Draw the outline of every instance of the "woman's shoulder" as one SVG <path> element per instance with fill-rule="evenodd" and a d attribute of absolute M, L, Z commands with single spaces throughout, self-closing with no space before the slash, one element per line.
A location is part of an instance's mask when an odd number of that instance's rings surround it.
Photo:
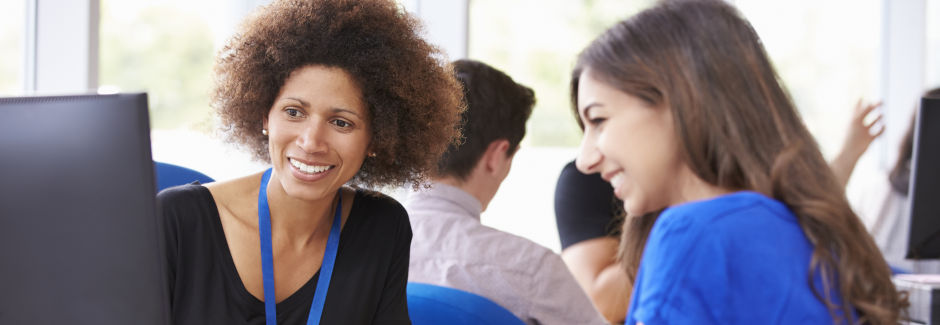
<path fill-rule="evenodd" d="M 740 243 L 755 239 L 765 242 L 802 240 L 802 231 L 796 218 L 785 205 L 774 199 L 756 192 L 743 191 L 736 192 L 705 200 L 686 203 L 668 208 L 660 216 L 656 222 L 650 235 L 648 245 L 669 245 L 671 251 L 696 251 L 729 247 L 727 243 Z M 761 238 L 765 234 L 769 238 Z"/>
<path fill-rule="evenodd" d="M 755 215 L 771 215 L 781 217 L 785 220 L 796 221 L 792 213 L 782 202 L 760 193 L 749 191 L 739 191 L 704 200 L 688 202 L 667 208 L 659 219 L 665 223 L 674 222 L 682 223 L 686 222 L 710 226 L 737 218 L 749 218 Z"/>
<path fill-rule="evenodd" d="M 219 181 L 205 185 L 206 186 L 221 215 L 230 215 L 237 216 L 252 215 L 256 213 L 256 201 L 261 182 L 261 176 L 263 172 L 260 172 L 224 181 Z"/>
<path fill-rule="evenodd" d="M 357 188 L 355 191 L 355 199 L 353 203 L 353 208 L 350 214 L 350 220 L 356 220 L 357 228 L 361 228 L 360 231 L 375 231 L 386 232 L 392 229 L 396 229 L 401 232 L 407 232 L 410 238 L 411 229 L 408 214 L 405 209 L 398 201 L 391 197 L 382 193 L 367 189 Z M 351 223 L 347 222 L 347 226 Z"/>
<path fill-rule="evenodd" d="M 256 173 L 224 181 L 219 181 L 204 185 L 211 193 L 214 198 L 218 201 L 226 201 L 230 198 L 236 198 L 241 199 L 245 197 L 253 197 L 257 196 L 257 192 L 261 182 L 261 175 L 263 172 Z"/>
<path fill-rule="evenodd" d="M 215 207 L 212 196 L 206 187 L 196 183 L 192 183 L 168 188 L 163 190 L 158 193 L 157 198 L 158 214 L 166 228 L 167 235 L 178 236 L 183 236 L 184 233 L 190 233 L 184 229 L 195 229 L 206 220 L 210 216 L 214 215 Z"/>
<path fill-rule="evenodd" d="M 644 254 L 644 262 L 649 255 L 655 259 L 668 260 L 667 265 L 660 265 L 658 269 L 669 269 L 686 270 L 690 259 L 694 258 L 711 261 L 703 265 L 710 267 L 722 265 L 721 261 L 735 265 L 748 264 L 760 259 L 765 263 L 774 263 L 770 259 L 788 262 L 793 262 L 783 257 L 776 259 L 769 256 L 803 256 L 811 252 L 812 248 L 795 217 L 781 202 L 759 193 L 746 191 L 727 194 L 715 198 L 678 205 L 665 210 L 657 221 L 650 235 Z M 793 252 L 793 254 L 774 254 L 782 251 Z"/>
<path fill-rule="evenodd" d="M 355 191 L 355 199 L 354 204 L 360 212 L 376 212 L 384 214 L 407 217 L 407 213 L 402 205 L 395 199 L 387 195 L 377 191 L 367 189 L 357 188 Z"/>
<path fill-rule="evenodd" d="M 193 183 L 170 187 L 160 191 L 157 195 L 157 205 L 163 209 L 172 209 L 196 205 L 202 205 L 206 203 L 207 199 L 211 202 L 211 196 L 207 188 L 197 182 Z"/>
<path fill-rule="evenodd" d="M 253 191 L 253 196 L 257 196 L 257 184 L 260 184 L 260 178 L 256 174 L 224 181 L 215 182 L 203 185 L 196 182 L 189 184 L 168 188 L 157 194 L 157 202 L 164 216 L 169 219 L 200 220 L 204 218 L 182 217 L 195 215 L 216 216 L 222 211 L 231 211 L 251 202 L 244 200 L 245 197 L 251 197 Z"/>

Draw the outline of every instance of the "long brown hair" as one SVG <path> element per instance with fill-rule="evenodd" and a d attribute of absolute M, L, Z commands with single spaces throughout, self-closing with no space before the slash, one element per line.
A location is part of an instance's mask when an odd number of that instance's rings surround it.
<path fill-rule="evenodd" d="M 682 159 L 697 176 L 708 183 L 724 189 L 757 191 L 782 202 L 795 214 L 802 229 L 814 248 L 807 281 L 818 298 L 827 305 L 835 322 L 845 321 L 838 315 L 853 315 L 853 306 L 863 323 L 896 324 L 907 300 L 892 284 L 890 270 L 872 239 L 849 205 L 843 192 L 798 113 L 790 97 L 781 84 L 755 31 L 736 9 L 721 1 L 666 1 L 612 27 L 590 44 L 580 55 L 571 81 L 572 101 L 577 102 L 578 77 L 588 67 L 599 80 L 658 107 L 671 110 L 678 135 Z M 642 250 L 643 241 L 629 239 L 646 237 L 656 217 L 652 214 L 624 223 L 622 258 L 628 270 L 634 272 Z M 845 303 L 838 307 L 831 301 L 830 288 L 838 290 Z M 823 288 L 814 286 L 813 275 L 822 276 Z"/>

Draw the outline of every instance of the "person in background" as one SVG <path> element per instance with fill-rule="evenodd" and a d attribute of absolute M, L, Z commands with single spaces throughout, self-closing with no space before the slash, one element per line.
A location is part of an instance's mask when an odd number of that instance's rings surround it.
<path fill-rule="evenodd" d="M 556 185 L 554 201 L 556 221 L 562 248 L 561 256 L 575 278 L 607 320 L 612 323 L 622 323 L 626 314 L 631 286 L 617 259 L 617 253 L 620 242 L 620 230 L 623 219 L 622 203 L 613 194 L 613 188 L 598 175 L 586 175 L 577 170 L 573 161 L 563 168 Z"/>
<path fill-rule="evenodd" d="M 910 211 L 909 196 L 914 134 L 914 115 L 911 120 L 899 145 L 897 159 L 890 170 L 877 172 L 875 177 L 871 177 L 861 180 L 859 195 L 850 201 L 887 261 L 898 272 L 906 272 L 922 274 L 940 274 L 940 260 L 911 260 L 906 258 L 910 233 Z M 881 119 L 880 112 L 876 118 L 866 118 L 872 109 L 872 105 L 866 106 L 859 105 L 850 123 L 844 144 L 836 158 L 830 164 L 837 175 L 842 175 L 841 184 L 847 184 L 857 162 L 866 151 L 870 143 L 885 130 L 873 130 L 874 121 Z M 922 95 L 925 97 L 940 97 L 940 88 L 933 88 Z"/>
<path fill-rule="evenodd" d="M 839 182 L 844 188 L 848 183 L 857 162 L 873 141 L 884 132 L 884 126 L 880 122 L 883 116 L 880 111 L 875 110 L 883 104 L 881 103 L 864 103 L 860 98 L 853 112 L 846 135 L 842 146 L 837 154 L 829 164 Z"/>
<path fill-rule="evenodd" d="M 565 166 L 556 187 L 555 204 L 556 218 L 562 243 L 562 257 L 576 279 L 608 321 L 612 323 L 623 323 L 628 306 L 642 251 L 652 226 L 661 210 L 626 218 L 623 209 L 623 202 L 614 196 L 612 187 L 598 175 L 580 173 L 573 162 Z M 603 201 L 609 197 L 608 202 Z"/>
<path fill-rule="evenodd" d="M 461 127 L 464 137 L 462 144 L 451 146 L 438 163 L 438 172 L 433 177 L 429 188 L 411 193 L 405 203 L 414 233 L 409 274 L 409 281 L 455 288 L 485 297 L 504 307 L 528 324 L 605 324 L 601 317 L 577 283 L 559 256 L 550 250 L 526 239 L 485 226 L 480 223 L 480 215 L 486 208 L 510 170 L 513 158 L 526 131 L 525 126 L 536 100 L 531 89 L 515 82 L 504 73 L 478 61 L 460 60 L 453 63 L 457 79 L 463 86 L 467 109 L 463 114 Z"/>
<path fill-rule="evenodd" d="M 666 0 L 610 28 L 580 53 L 572 75 L 571 88 L 585 131 L 576 165 L 583 173 L 599 173 L 613 188 L 629 218 L 665 209 L 655 220 L 642 251 L 627 317 L 626 324 L 797 324 L 848 323 L 897 324 L 907 301 L 891 282 L 891 271 L 846 199 L 843 191 L 776 75 L 757 33 L 735 8 L 722 0 L 676 1 Z"/>
<path fill-rule="evenodd" d="M 412 234 L 405 209 L 392 198 L 360 187 L 422 183 L 448 145 L 457 139 L 461 104 L 459 86 L 437 50 L 418 35 L 419 23 L 391 0 L 279 0 L 260 8 L 220 52 L 215 69 L 215 89 L 211 101 L 231 142 L 237 143 L 271 166 L 269 170 L 239 178 L 204 185 L 192 184 L 166 189 L 157 195 L 162 216 L 172 323 L 176 324 L 325 324 L 410 324 L 406 300 L 406 286 Z"/>

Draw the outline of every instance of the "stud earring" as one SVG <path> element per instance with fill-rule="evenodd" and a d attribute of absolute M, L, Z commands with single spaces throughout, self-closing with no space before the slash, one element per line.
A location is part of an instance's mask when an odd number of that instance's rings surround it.
<path fill-rule="evenodd" d="M 368 155 L 368 157 L 375 158 L 377 156 L 375 152 L 370 152 Z"/>
<path fill-rule="evenodd" d="M 266 136 L 268 135 L 268 130 L 266 129 L 262 129 L 262 134 Z"/>

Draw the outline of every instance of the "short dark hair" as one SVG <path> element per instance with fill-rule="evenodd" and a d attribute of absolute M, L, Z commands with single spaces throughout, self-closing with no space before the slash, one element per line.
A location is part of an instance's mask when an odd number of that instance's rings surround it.
<path fill-rule="evenodd" d="M 391 0 L 277 0 L 255 12 L 219 54 L 215 68 L 215 85 L 212 102 L 230 141 L 246 147 L 258 160 L 269 162 L 268 139 L 261 132 L 262 124 L 284 82 L 293 71 L 311 64 L 340 68 L 351 75 L 362 89 L 363 99 L 367 106 L 371 128 L 371 149 L 376 155 L 365 160 L 352 182 L 372 187 L 379 185 L 396 186 L 411 183 L 416 186 L 433 173 L 441 154 L 459 138 L 458 122 L 462 107 L 460 89 L 447 62 L 442 60 L 441 52 L 420 37 L 420 23 Z"/>
<path fill-rule="evenodd" d="M 450 176 L 465 180 L 491 142 L 501 139 L 508 140 L 510 145 L 507 155 L 514 154 L 526 132 L 525 124 L 531 113 L 536 100 L 532 89 L 517 83 L 506 74 L 482 62 L 464 59 L 453 62 L 457 80 L 462 84 L 464 91 L 464 98 L 467 108 L 462 114 L 461 127 L 463 138 L 461 142 L 450 146 L 439 161 L 438 172 L 440 176 Z"/>

